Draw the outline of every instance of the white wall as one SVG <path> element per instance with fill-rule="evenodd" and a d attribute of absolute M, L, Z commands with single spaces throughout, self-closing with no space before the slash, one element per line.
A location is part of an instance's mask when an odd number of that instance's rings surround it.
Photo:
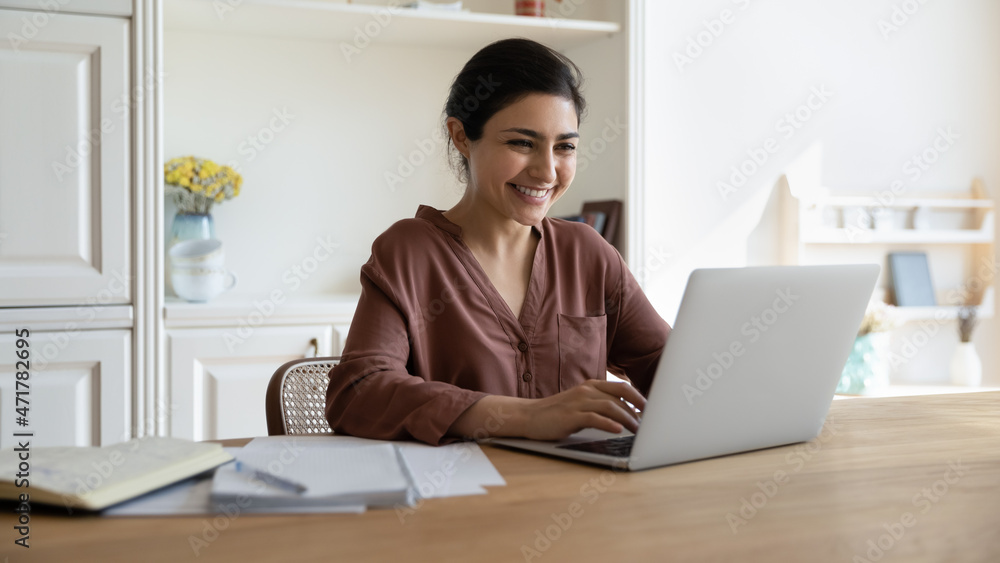
<path fill-rule="evenodd" d="M 673 319 L 688 274 L 694 267 L 743 265 L 746 259 L 746 234 L 753 224 L 752 208 L 801 152 L 814 142 L 823 142 L 823 185 L 839 191 L 876 191 L 900 179 L 908 192 L 933 189 L 967 190 L 974 176 L 982 176 L 995 197 L 1000 190 L 1000 4 L 992 0 L 933 1 L 849 0 L 838 2 L 715 0 L 708 2 L 646 2 L 646 195 L 645 222 L 647 291 L 665 318 Z M 919 381 L 944 381 L 955 336 L 944 329 L 900 378 Z M 756 148 L 771 137 L 779 148 L 738 191 L 723 199 L 717 186 Z M 948 151 L 917 179 L 904 171 L 907 161 L 932 143 L 941 128 L 958 134 Z M 988 321 L 974 333 L 984 363 L 984 383 L 999 384 L 996 322 Z M 789 138 L 783 116 L 807 101 L 813 88 L 833 93 Z M 678 64 L 673 55 L 688 56 L 689 40 L 709 26 L 719 34 L 702 35 L 701 52 L 692 47 L 690 61 Z M 895 9 L 898 28 L 884 36 L 879 21 L 891 23 Z M 729 23 L 715 22 L 726 9 Z"/>
<path fill-rule="evenodd" d="M 456 181 L 446 168 L 441 143 L 434 138 L 449 81 L 465 61 L 458 53 L 372 45 L 348 65 L 336 44 L 239 36 L 219 36 L 175 31 L 166 33 L 165 61 L 166 158 L 191 154 L 237 163 L 245 181 L 240 196 L 213 208 L 218 237 L 227 243 L 227 262 L 240 273 L 242 295 L 263 294 L 276 287 L 293 290 L 282 281 L 282 273 L 312 255 L 318 236 L 339 243 L 339 250 L 296 290 L 302 295 L 353 291 L 358 285 L 359 268 L 368 258 L 371 241 L 395 220 L 413 216 L 419 203 L 444 207 L 457 196 Z M 419 149 L 417 143 L 434 148 L 430 157 L 396 185 L 390 186 L 384 173 L 399 173 L 400 159 Z M 273 115 L 286 111 L 293 117 L 282 131 L 269 132 Z M 257 152 L 246 139 L 253 136 L 272 141 Z M 434 56 L 435 65 L 426 64 L 427 56 Z M 168 222 L 174 210 L 167 209 Z"/>

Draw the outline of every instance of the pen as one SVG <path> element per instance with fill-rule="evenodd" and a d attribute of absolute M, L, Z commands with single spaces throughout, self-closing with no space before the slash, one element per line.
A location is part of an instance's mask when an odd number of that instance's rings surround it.
<path fill-rule="evenodd" d="M 301 493 L 307 490 L 307 487 L 297 482 L 284 478 L 280 477 L 268 472 L 249 465 L 237 459 L 235 465 L 236 471 L 241 473 L 250 472 L 252 476 L 268 484 L 297 493 Z"/>

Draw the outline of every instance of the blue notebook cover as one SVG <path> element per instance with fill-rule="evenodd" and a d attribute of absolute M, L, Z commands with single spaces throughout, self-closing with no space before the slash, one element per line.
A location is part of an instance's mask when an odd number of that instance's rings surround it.
<path fill-rule="evenodd" d="M 926 253 L 922 252 L 896 252 L 888 254 L 889 269 L 897 306 L 936 306 L 936 301 Z"/>

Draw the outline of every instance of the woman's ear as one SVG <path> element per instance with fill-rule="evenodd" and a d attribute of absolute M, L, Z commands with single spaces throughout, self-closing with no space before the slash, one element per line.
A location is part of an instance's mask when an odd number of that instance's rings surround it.
<path fill-rule="evenodd" d="M 458 119 L 454 117 L 448 117 L 446 121 L 446 125 L 450 135 L 451 141 L 460 154 L 467 159 L 469 158 L 470 148 L 470 142 L 465 132 L 463 123 Z"/>

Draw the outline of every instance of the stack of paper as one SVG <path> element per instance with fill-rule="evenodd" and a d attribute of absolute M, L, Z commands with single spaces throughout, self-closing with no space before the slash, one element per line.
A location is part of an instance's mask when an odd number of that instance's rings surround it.
<path fill-rule="evenodd" d="M 312 513 L 365 512 L 366 505 L 404 507 L 413 501 L 413 492 L 422 499 L 487 493 L 485 486 L 505 485 L 505 481 L 476 443 L 468 442 L 436 447 L 413 442 L 389 442 L 344 436 L 273 436 L 257 438 L 242 448 L 225 448 L 241 465 L 239 471 L 234 463 L 219 467 L 214 478 L 209 475 L 190 480 L 105 510 L 102 514 L 108 516 L 283 513 Z M 378 496 L 369 488 L 366 503 L 355 497 L 349 497 L 343 489 L 365 483 L 378 481 L 381 490 Z M 400 491 L 387 485 L 399 476 L 394 467 L 410 481 L 409 494 L 396 503 L 392 500 Z M 236 488 L 244 489 L 247 483 L 252 484 L 254 497 L 240 496 Z M 387 448 L 395 448 L 398 457 L 390 462 Z M 374 473 L 367 464 L 375 460 L 380 466 Z M 416 509 L 396 510 L 402 518 Z M 316 480 L 311 496 L 307 481 Z M 340 459 L 320 462 L 319 458 L 338 457 Z M 321 493 L 330 493 L 333 498 L 323 499 Z"/>
<path fill-rule="evenodd" d="M 215 474 L 211 494 L 214 502 L 223 503 L 247 499 L 251 505 L 262 507 L 279 507 L 361 505 L 376 507 L 401 505 L 412 506 L 416 497 L 416 486 L 397 447 L 390 443 L 360 446 L 343 446 L 331 441 L 313 443 L 310 447 L 289 447 L 289 443 L 256 441 L 249 444 L 236 454 L 237 461 L 219 468 Z"/>

